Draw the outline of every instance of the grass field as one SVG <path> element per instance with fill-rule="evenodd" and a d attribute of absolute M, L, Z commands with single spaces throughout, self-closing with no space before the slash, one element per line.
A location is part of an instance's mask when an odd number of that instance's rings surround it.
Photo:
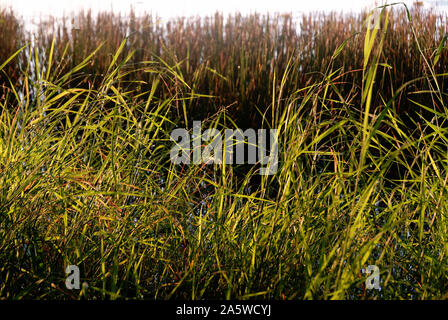
<path fill-rule="evenodd" d="M 25 31 L 19 18 L 11 11 L 0 9 L 0 299 L 448 299 L 448 98 L 447 17 L 435 12 L 398 5 L 382 10 L 380 29 L 367 28 L 368 14 L 310 14 L 297 21 L 289 15 L 212 16 L 160 22 L 157 17 L 80 13 L 60 24 L 42 20 L 35 35 Z M 193 120 L 201 120 L 204 128 L 274 128 L 279 130 L 279 168 L 273 176 L 259 175 L 259 165 L 175 165 L 170 161 L 171 131 L 176 128 L 191 129 Z M 365 284 L 367 275 L 361 271 L 371 264 L 380 267 L 381 290 L 368 290 Z M 80 266 L 82 290 L 68 290 L 65 285 L 67 265 Z"/>

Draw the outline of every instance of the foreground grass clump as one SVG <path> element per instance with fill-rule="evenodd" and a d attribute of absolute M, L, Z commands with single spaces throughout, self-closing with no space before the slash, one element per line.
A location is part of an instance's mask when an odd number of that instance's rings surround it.
<path fill-rule="evenodd" d="M 380 84 L 395 75 L 385 53 L 391 17 L 384 12 L 382 30 L 365 32 L 360 71 L 340 67 L 336 62 L 354 47 L 342 40 L 330 55 L 321 77 L 302 86 L 292 86 L 288 79 L 295 76 L 301 64 L 290 57 L 281 72 L 273 72 L 269 78 L 269 104 L 260 109 L 258 127 L 279 128 L 280 163 L 274 176 L 259 176 L 257 166 L 173 165 L 169 160 L 171 131 L 178 127 L 192 128 L 189 104 L 214 99 L 207 90 L 197 90 L 195 79 L 187 79 L 177 65 L 158 58 L 143 61 L 134 69 L 135 51 L 127 52 L 128 39 L 122 40 L 102 73 L 93 81 L 79 82 L 102 47 L 83 55 L 81 61 L 66 71 L 63 57 L 54 56 L 58 41 L 52 40 L 47 54 L 40 56 L 32 46 L 19 52 L 29 60 L 18 85 L 10 83 L 0 106 L 0 298 L 80 299 L 255 298 L 276 299 L 417 299 L 448 298 L 448 229 L 447 106 L 442 84 L 446 76 L 438 71 L 438 61 L 445 53 L 443 46 L 435 48 L 431 59 L 422 58 L 422 74 L 385 94 Z M 227 106 L 202 116 L 204 126 L 222 129 L 235 127 L 237 120 Z M 72 292 L 64 287 L 66 265 L 78 265 L 87 288 Z M 365 276 L 360 272 L 369 265 L 378 265 L 381 273 L 381 291 L 365 290 Z M 395 103 L 402 98 L 417 110 L 425 110 L 425 114 L 401 115 Z M 409 93 L 409 87 L 424 80 L 429 90 Z M 357 74 L 351 83 L 340 83 L 340 75 L 347 73 Z M 424 57 L 426 48 L 415 36 L 412 40 Z M 146 82 L 133 74 L 150 74 Z"/>

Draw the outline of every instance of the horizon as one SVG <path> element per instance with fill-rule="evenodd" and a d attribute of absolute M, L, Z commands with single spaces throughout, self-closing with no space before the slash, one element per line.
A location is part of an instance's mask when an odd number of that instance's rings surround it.
<path fill-rule="evenodd" d="M 318 11 L 323 12 L 359 12 L 364 9 L 369 9 L 386 2 L 391 4 L 391 1 L 365 0 L 341 0 L 337 1 L 327 0 L 303 1 L 296 3 L 286 0 L 279 0 L 275 2 L 264 0 L 249 0 L 242 3 L 236 0 L 230 0 L 223 2 L 200 0 L 195 1 L 193 6 L 189 0 L 170 0 L 162 2 L 156 1 L 138 1 L 100 0 L 95 2 L 84 0 L 67 1 L 45 0 L 37 2 L 31 2 L 24 0 L 0 0 L 0 8 L 12 9 L 26 21 L 37 18 L 68 16 L 82 10 L 90 10 L 94 13 L 109 11 L 126 14 L 133 8 L 137 12 L 154 14 L 162 18 L 173 18 L 181 16 L 205 16 L 220 12 L 227 15 L 236 12 L 244 14 L 257 13 L 283 13 L 300 14 Z M 419 1 L 427 8 L 434 8 L 445 11 L 448 7 L 448 1 Z M 414 0 L 402 1 L 409 6 L 413 4 Z"/>

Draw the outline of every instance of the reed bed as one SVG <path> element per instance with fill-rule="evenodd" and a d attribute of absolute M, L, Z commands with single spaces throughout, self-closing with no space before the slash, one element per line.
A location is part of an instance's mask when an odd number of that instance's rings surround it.
<path fill-rule="evenodd" d="M 448 299 L 448 204 L 446 67 L 448 58 L 445 46 L 446 24 L 440 14 L 418 10 L 390 9 L 383 12 L 380 31 L 363 28 L 367 15 L 312 14 L 295 23 L 290 15 L 263 16 L 259 15 L 180 19 L 162 25 L 154 17 L 121 17 L 107 12 L 93 18 L 90 13 L 81 13 L 72 20 L 59 25 L 47 20 L 33 37 L 24 33 L 23 39 L 33 42 L 23 48 L 8 38 L 2 38 L 11 52 L 0 65 L 4 90 L 0 105 L 0 295 L 3 299 L 232 299 Z M 202 120 L 204 128 L 279 128 L 280 169 L 273 176 L 260 176 L 258 165 L 175 165 L 170 162 L 170 132 L 177 127 L 192 128 L 192 120 Z M 77 265 L 81 268 L 82 290 L 69 290 L 64 286 L 66 265 Z M 366 290 L 363 271 L 369 264 L 380 267 L 381 290 Z"/>
<path fill-rule="evenodd" d="M 13 11 L 9 9 L 0 8 L 0 61 L 5 62 L 18 50 L 19 50 L 21 45 L 24 45 L 25 40 L 25 36 L 20 19 L 16 17 Z M 20 64 L 17 59 L 13 59 L 10 64 L 4 67 L 3 71 L 0 75 L 0 98 L 6 90 L 5 85 L 9 85 L 9 78 L 13 81 L 17 80 L 20 76 Z"/>
<path fill-rule="evenodd" d="M 20 46 L 33 41 L 37 52 L 38 65 L 45 66 L 52 47 L 54 74 L 65 74 L 101 45 L 102 46 L 81 73 L 77 73 L 74 79 L 66 79 L 73 85 L 88 88 L 88 81 L 97 86 L 124 38 L 129 39 L 122 51 L 122 58 L 133 52 L 126 66 L 132 69 L 132 79 L 123 77 L 124 86 L 133 86 L 137 80 L 141 92 L 148 91 L 154 78 L 145 68 L 152 61 L 165 61 L 187 83 L 194 83 L 194 93 L 214 95 L 216 99 L 198 99 L 190 102 L 188 106 L 190 118 L 200 117 L 204 114 L 216 112 L 220 107 L 232 105 L 234 117 L 242 127 L 257 127 L 261 119 L 257 110 L 265 110 L 271 103 L 270 93 L 281 84 L 279 75 L 284 73 L 289 61 L 293 67 L 284 86 L 287 93 L 321 80 L 331 61 L 338 76 L 338 87 L 343 95 L 350 93 L 354 83 L 359 83 L 362 77 L 365 21 L 367 13 L 358 14 L 316 13 L 297 19 L 288 14 L 271 16 L 255 15 L 246 17 L 239 15 L 225 17 L 218 13 L 214 17 L 198 18 L 182 18 L 162 22 L 159 17 L 148 15 L 136 16 L 132 11 L 129 17 L 107 12 L 92 16 L 91 12 L 82 12 L 68 19 L 41 21 L 36 34 L 25 34 L 21 37 L 12 36 L 7 38 L 5 49 L 12 54 L 21 38 Z M 384 41 L 384 63 L 394 69 L 384 68 L 382 80 L 377 85 L 385 100 L 389 99 L 400 86 L 423 75 L 427 72 L 423 57 L 430 60 L 447 33 L 446 17 L 442 14 L 416 8 L 412 10 L 414 30 L 411 29 L 406 10 L 395 8 L 391 13 L 389 31 Z M 415 108 L 400 96 L 395 101 L 395 106 L 399 113 L 406 113 Z M 434 68 L 436 73 L 442 72 L 448 61 L 448 54 L 443 49 Z M 35 52 L 22 59 L 22 63 L 9 65 L 23 71 L 31 58 L 35 60 Z M 413 84 L 407 91 L 428 89 L 423 79 Z M 333 52 L 345 41 L 347 45 L 336 59 L 332 59 Z M 171 96 L 173 88 L 160 87 L 160 96 Z M 441 81 L 441 86 L 446 87 L 445 81 Z M 417 38 L 419 46 L 412 40 Z"/>

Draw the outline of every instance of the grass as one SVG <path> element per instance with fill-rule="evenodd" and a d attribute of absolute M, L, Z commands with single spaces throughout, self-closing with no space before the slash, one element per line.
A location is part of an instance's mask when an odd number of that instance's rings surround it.
<path fill-rule="evenodd" d="M 0 107 L 0 297 L 6 299 L 233 299 L 448 299 L 448 268 L 447 125 L 445 28 L 434 12 L 388 10 L 383 12 L 381 30 L 367 31 L 362 25 L 367 15 L 311 15 L 303 18 L 297 34 L 291 17 L 232 16 L 225 24 L 222 16 L 204 20 L 180 20 L 161 26 L 151 20 L 128 19 L 102 13 L 95 21 L 87 14 L 79 16 L 81 29 L 70 36 L 67 27 L 57 27 L 53 33 L 38 32 L 32 45 L 13 44 L 5 61 L 0 63 L 4 89 Z M 259 176 L 259 166 L 173 165 L 169 159 L 171 130 L 180 127 L 192 128 L 192 120 L 202 119 L 204 128 L 264 127 L 279 128 L 280 168 L 274 176 Z M 72 291 L 65 289 L 65 265 L 77 264 L 88 287 Z M 372 263 L 380 268 L 382 291 L 366 290 L 364 269 Z M 150 24 L 152 32 L 142 32 Z"/>

